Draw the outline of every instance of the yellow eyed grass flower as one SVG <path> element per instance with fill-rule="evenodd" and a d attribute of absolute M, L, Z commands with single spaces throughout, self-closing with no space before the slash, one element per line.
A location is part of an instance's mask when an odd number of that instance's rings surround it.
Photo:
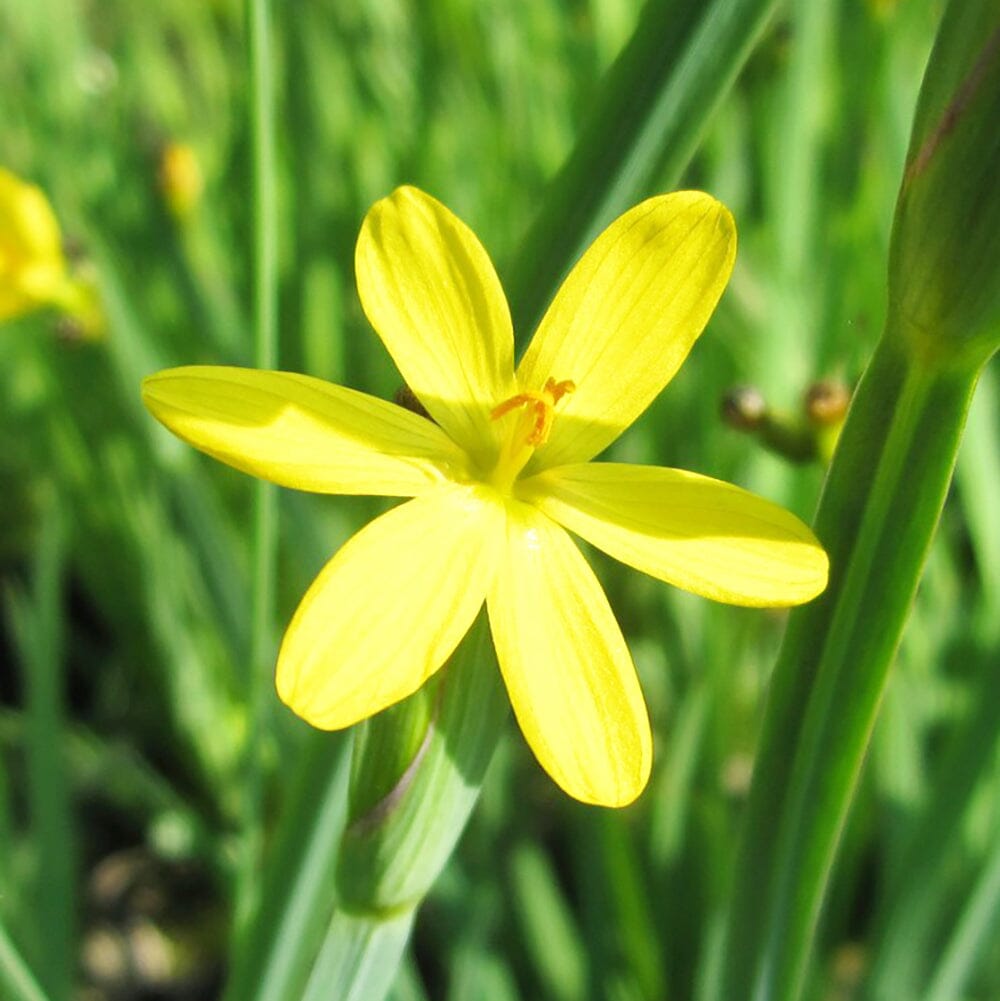
<path fill-rule="evenodd" d="M 376 204 L 364 221 L 356 251 L 357 288 L 366 314 L 432 421 L 394 404 L 304 375 L 220 367 L 185 367 L 150 376 L 143 385 L 145 405 L 174 433 L 223 462 L 285 486 L 325 493 L 413 497 L 370 523 L 341 548 L 310 587 L 285 634 L 277 665 L 278 694 L 297 714 L 320 728 L 345 728 L 410 695 L 445 662 L 485 602 L 500 666 L 521 729 L 542 766 L 568 794 L 588 803 L 625 806 L 643 790 L 652 764 L 648 715 L 630 655 L 603 589 L 566 529 L 640 571 L 717 600 L 760 607 L 806 602 L 825 588 L 828 559 L 809 529 L 788 512 L 741 489 L 691 472 L 591 461 L 642 413 L 677 370 L 709 318 L 726 284 L 735 254 L 735 231 L 729 211 L 705 193 L 683 192 L 653 198 L 626 212 L 597 239 L 564 282 L 516 370 L 509 310 L 492 263 L 473 233 L 435 199 L 406 186 Z"/>
<path fill-rule="evenodd" d="M 94 339 L 103 335 L 105 322 L 98 289 L 92 277 L 83 269 L 70 276 L 63 251 L 60 227 L 47 199 L 39 188 L 0 167 L 0 322 L 17 317 L 41 308 L 54 307 L 71 319 L 74 333 L 85 339 Z"/>
<path fill-rule="evenodd" d="M 0 168 L 0 321 L 14 318 L 51 303 L 62 295 L 67 283 L 66 267 L 62 249 L 62 239 L 58 223 L 46 197 L 38 187 L 23 181 L 5 169 Z"/>

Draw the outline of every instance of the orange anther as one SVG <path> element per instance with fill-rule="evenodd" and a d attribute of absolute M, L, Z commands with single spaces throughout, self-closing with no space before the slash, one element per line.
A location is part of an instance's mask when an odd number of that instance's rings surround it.
<path fill-rule="evenodd" d="M 558 382 L 551 377 L 549 377 L 545 385 L 544 392 L 550 395 L 554 406 L 562 397 L 575 391 L 575 383 L 571 380 L 563 380 Z"/>
<path fill-rule="evenodd" d="M 535 419 L 534 428 L 525 440 L 527 444 L 536 447 L 547 441 L 553 420 L 553 407 L 542 401 L 534 401 Z"/>

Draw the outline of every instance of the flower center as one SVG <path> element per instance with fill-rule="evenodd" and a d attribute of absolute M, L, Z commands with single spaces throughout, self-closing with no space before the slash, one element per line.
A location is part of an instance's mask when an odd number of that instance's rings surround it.
<path fill-rule="evenodd" d="M 557 381 L 550 377 L 541 391 L 528 391 L 514 395 L 494 408 L 490 416 L 494 422 L 515 411 L 519 412 L 504 441 L 493 472 L 490 479 L 494 486 L 504 491 L 509 489 L 536 449 L 547 441 L 553 424 L 555 408 L 561 398 L 575 390 L 575 384 L 570 380 Z"/>

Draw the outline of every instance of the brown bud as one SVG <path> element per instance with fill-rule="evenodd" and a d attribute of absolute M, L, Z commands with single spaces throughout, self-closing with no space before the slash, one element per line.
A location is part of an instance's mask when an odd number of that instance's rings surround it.
<path fill-rule="evenodd" d="M 803 409 L 810 422 L 815 425 L 824 426 L 839 424 L 844 420 L 851 397 L 850 389 L 842 381 L 835 379 L 822 379 L 812 384 L 807 390 L 803 399 Z"/>

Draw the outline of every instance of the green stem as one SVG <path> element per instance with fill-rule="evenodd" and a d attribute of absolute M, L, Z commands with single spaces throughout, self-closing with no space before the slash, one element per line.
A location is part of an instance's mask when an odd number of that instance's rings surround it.
<path fill-rule="evenodd" d="M 823 597 L 793 613 L 774 675 L 736 869 L 720 997 L 792 1001 L 800 996 L 819 915 L 837 847 L 891 664 L 947 491 L 978 370 L 939 368 L 909 357 L 894 329 L 884 335 L 860 384 L 821 500 L 815 530 L 831 556 L 831 581 Z"/>
<path fill-rule="evenodd" d="M 277 220 L 274 118 L 274 89 L 271 50 L 271 0 L 246 0 L 251 91 L 251 121 L 253 180 L 253 263 L 255 364 L 261 368 L 273 368 L 277 362 L 278 339 L 277 328 Z"/>
<path fill-rule="evenodd" d="M 353 998 L 378 1001 L 390 986 L 418 906 L 447 861 L 475 803 L 494 748 L 507 719 L 508 707 L 484 613 L 431 685 L 404 702 L 367 722 L 355 735 L 349 796 L 347 758 L 341 736 L 315 732 L 306 739 L 284 815 L 277 831 L 265 890 L 251 932 L 241 941 L 224 1001 L 285 1001 L 289 999 Z M 392 740 L 402 732 L 415 755 L 401 755 Z"/>
<path fill-rule="evenodd" d="M 276 490 L 272 485 L 259 480 L 255 485 L 252 553 L 252 623 L 250 661 L 249 725 L 246 757 L 242 852 L 237 900 L 236 933 L 255 908 L 262 853 L 262 754 L 267 727 L 274 654 L 274 586 L 277 540 Z M 245 0 L 250 78 L 253 181 L 253 264 L 255 365 L 264 370 L 277 366 L 277 223 L 270 18 L 270 0 Z"/>
<path fill-rule="evenodd" d="M 386 995 L 393 983 L 413 925 L 416 909 L 405 909 L 400 913 L 377 920 L 364 916 L 355 916 L 339 910 L 334 913 L 314 969 L 302 997 L 302 1001 L 373 1001 Z"/>

